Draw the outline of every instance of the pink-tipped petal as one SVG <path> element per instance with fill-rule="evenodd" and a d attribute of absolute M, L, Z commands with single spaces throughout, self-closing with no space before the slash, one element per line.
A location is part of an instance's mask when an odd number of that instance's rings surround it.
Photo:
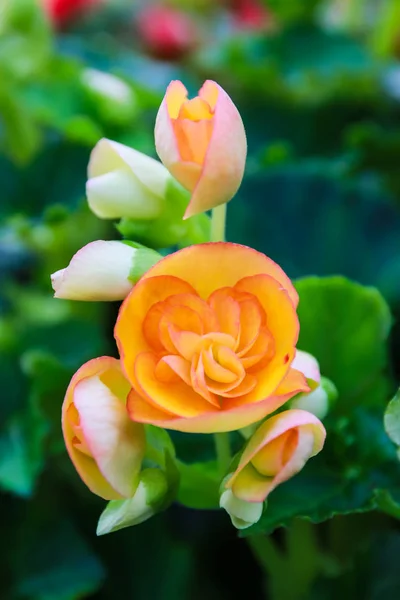
<path fill-rule="evenodd" d="M 127 415 L 125 407 L 125 399 L 129 391 L 129 386 L 122 373 L 119 361 L 110 357 L 104 356 L 87 362 L 75 373 L 68 387 L 62 408 L 62 426 L 65 443 L 70 458 L 82 480 L 93 493 L 107 500 L 119 499 L 133 494 L 137 483 L 137 473 L 144 447 L 143 431 L 140 425 L 131 422 Z M 121 450 L 125 453 L 120 464 L 114 464 L 114 459 L 119 463 Z M 77 398 L 79 408 L 74 405 Z"/>
<path fill-rule="evenodd" d="M 132 497 L 136 489 L 145 447 L 144 427 L 130 420 L 126 410 L 125 397 L 117 397 L 108 386 L 104 384 L 99 376 L 83 379 L 76 387 L 74 397 L 74 403 L 79 413 L 82 431 L 88 447 L 98 466 L 100 471 L 115 490 L 123 497 Z M 129 384 L 125 385 L 129 391 Z"/>
<path fill-rule="evenodd" d="M 155 143 L 158 156 L 167 169 L 184 185 L 182 177 L 177 177 L 174 173 L 176 166 L 180 164 L 181 160 L 179 150 L 172 123 L 172 118 L 176 119 L 178 117 L 180 108 L 182 104 L 186 99 L 188 93 L 184 85 L 179 81 L 172 81 L 169 85 L 156 117 L 155 130 Z"/>

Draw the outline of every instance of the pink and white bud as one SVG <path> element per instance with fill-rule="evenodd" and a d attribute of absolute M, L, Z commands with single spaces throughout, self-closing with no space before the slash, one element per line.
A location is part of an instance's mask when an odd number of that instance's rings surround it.
<path fill-rule="evenodd" d="M 103 219 L 110 219 L 129 218 L 143 220 L 153 220 L 162 214 L 164 207 L 167 185 L 171 178 L 167 169 L 158 161 L 125 145 L 106 139 L 101 139 L 97 144 L 92 152 L 88 168 L 88 179 L 86 189 L 87 198 L 89 206 L 96 216 Z"/>
<path fill-rule="evenodd" d="M 78 473 L 84 482 L 93 493 L 108 500 L 133 497 L 139 484 L 142 461 L 145 451 L 145 435 L 143 426 L 130 420 L 126 410 L 126 400 L 130 387 L 122 372 L 119 361 L 110 357 L 102 357 L 85 363 L 72 378 L 65 397 L 62 410 L 62 425 L 65 443 L 70 457 Z"/>
<path fill-rule="evenodd" d="M 324 444 L 326 434 L 323 424 L 313 415 L 303 410 L 287 410 L 268 419 L 260 426 L 248 442 L 242 454 L 236 471 L 228 476 L 225 485 L 225 489 L 230 489 L 235 497 L 244 501 L 257 503 L 263 502 L 276 487 L 292 477 L 299 472 L 310 458 L 320 452 Z"/>
<path fill-rule="evenodd" d="M 98 240 L 88 244 L 78 251 L 72 258 L 70 263 L 67 267 L 52 274 L 51 280 L 55 298 L 86 301 L 105 301 L 122 300 L 127 296 L 136 281 L 152 266 L 162 257 L 153 250 L 145 248 L 135 248 L 121 241 L 108 241 Z"/>

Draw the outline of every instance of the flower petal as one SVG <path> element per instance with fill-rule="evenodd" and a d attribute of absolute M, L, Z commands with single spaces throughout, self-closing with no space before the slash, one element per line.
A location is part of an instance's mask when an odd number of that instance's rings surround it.
<path fill-rule="evenodd" d="M 186 99 L 188 93 L 184 85 L 179 81 L 172 81 L 169 85 L 156 117 L 155 130 L 155 139 L 156 151 L 162 162 L 170 172 L 174 175 L 174 166 L 180 163 L 181 159 L 171 119 L 177 119 L 182 104 Z M 178 181 L 182 180 L 177 177 Z"/>
<path fill-rule="evenodd" d="M 221 493 L 220 502 L 220 507 L 225 509 L 231 517 L 232 523 L 237 529 L 244 529 L 249 527 L 255 523 L 258 522 L 261 517 L 263 510 L 263 503 L 251 503 L 239 500 L 229 489 Z"/>
<path fill-rule="evenodd" d="M 55 292 L 54 296 L 58 298 L 88 301 L 105 301 L 120 300 L 126 297 L 133 285 L 128 277 L 133 267 L 136 249 L 118 241 L 108 241 L 98 240 L 88 244 L 78 251 L 72 258 L 68 267 L 56 272 L 51 276 L 53 288 Z"/>
<path fill-rule="evenodd" d="M 326 434 L 325 429 L 321 422 L 312 414 L 301 410 L 289 410 L 278 414 L 264 422 L 256 431 L 249 441 L 242 455 L 237 469 L 226 483 L 226 488 L 231 488 L 240 499 L 255 502 L 264 500 L 268 494 L 280 484 L 288 479 L 301 470 L 308 459 L 320 452 L 324 443 Z M 298 428 L 299 437 L 297 447 L 290 458 L 275 477 L 266 477 L 265 487 L 259 483 L 262 476 L 258 473 L 255 488 L 249 485 L 247 479 L 251 474 L 247 467 L 260 450 L 280 436 L 293 428 Z M 246 469 L 246 475 L 241 478 L 241 473 Z M 242 482 L 245 476 L 246 481 Z"/>
<path fill-rule="evenodd" d="M 253 404 L 235 407 L 231 409 L 213 411 L 212 405 L 207 403 L 208 409 L 197 416 L 177 418 L 151 403 L 132 389 L 128 397 L 127 407 L 131 418 L 135 421 L 143 423 L 149 423 L 159 427 L 183 432 L 196 433 L 212 433 L 233 431 L 241 429 L 262 419 L 284 404 L 292 396 L 274 396 Z"/>
<path fill-rule="evenodd" d="M 237 244 L 222 242 L 216 242 L 191 246 L 170 255 L 160 261 L 144 275 L 144 279 L 162 275 L 174 276 L 183 280 L 196 290 L 201 298 L 206 299 L 216 290 L 223 287 L 233 287 L 242 279 L 250 276 L 263 274 L 268 275 L 277 281 L 287 292 L 294 306 L 298 305 L 298 295 L 289 278 L 280 267 L 265 255 L 249 247 Z"/>
<path fill-rule="evenodd" d="M 96 145 L 91 154 L 88 169 L 88 179 L 99 177 L 116 170 L 121 169 L 129 173 L 155 197 L 164 198 L 166 189 L 170 176 L 167 169 L 158 161 L 134 149 L 114 141 L 103 138 Z"/>
<path fill-rule="evenodd" d="M 137 466 L 141 459 L 141 443 L 143 439 L 143 431 L 139 425 L 130 422 L 124 406 L 124 399 L 129 390 L 129 386 L 123 377 L 118 360 L 110 357 L 100 357 L 84 364 L 73 377 L 67 390 L 62 409 L 62 425 L 65 442 L 70 458 L 83 481 L 92 492 L 108 500 L 121 498 L 134 492 L 136 484 L 135 477 Z M 89 438 L 86 440 L 90 454 L 84 453 L 74 445 L 75 432 L 68 415 L 76 399 L 78 387 L 79 391 L 78 410 L 82 432 Z M 121 465 L 116 467 L 116 474 L 112 473 L 115 459 L 119 460 L 120 449 L 116 448 L 121 438 L 125 452 Z M 122 431 L 114 432 L 112 423 L 116 426 L 122 425 Z M 105 439 L 96 439 L 99 432 L 105 435 Z M 95 454 L 100 462 L 102 471 L 94 458 Z M 94 381 L 94 386 L 83 385 Z M 90 422 L 93 417 L 94 423 Z"/>
<path fill-rule="evenodd" d="M 243 177 L 247 152 L 247 145 L 246 136 L 242 120 L 236 107 L 227 93 L 216 83 L 212 81 L 206 81 L 199 93 L 200 97 L 215 99 L 216 98 L 212 134 L 205 158 L 201 174 L 184 217 L 187 218 L 215 207 L 232 199 L 239 187 Z"/>
<path fill-rule="evenodd" d="M 232 486 L 228 487 L 233 493 L 238 500 L 254 503 L 263 502 L 271 490 L 272 477 L 266 477 L 261 475 L 254 467 L 251 463 L 248 463 L 238 475 L 233 482 Z"/>
<path fill-rule="evenodd" d="M 120 309 L 114 332 L 123 367 L 127 376 L 132 382 L 135 378 L 134 373 L 134 363 L 137 356 L 143 352 L 150 351 L 152 347 L 147 340 L 143 329 L 144 319 L 150 308 L 158 302 L 162 301 L 174 294 L 197 294 L 192 286 L 188 283 L 175 277 L 161 274 L 153 278 L 143 277 L 135 286 L 123 303 Z"/>
<path fill-rule="evenodd" d="M 101 375 L 87 378 L 77 384 L 74 394 L 74 403 L 79 413 L 81 426 L 89 449 L 103 475 L 116 491 L 123 497 L 132 497 L 136 489 L 145 447 L 145 438 L 143 426 L 131 421 L 126 411 L 125 400 L 131 388 L 119 369 L 107 373 L 108 379 L 108 386 L 103 383 Z M 125 389 L 120 398 L 114 395 L 109 385 L 120 386 L 122 382 L 117 380 L 122 378 Z M 113 380 L 112 384 L 109 380 L 111 376 Z"/>
<path fill-rule="evenodd" d="M 157 360 L 152 353 L 142 353 L 136 358 L 135 365 L 135 376 L 134 387 L 144 395 L 153 406 L 171 415 L 188 418 L 198 415 L 206 411 L 210 411 L 210 404 L 205 400 L 183 381 L 173 382 L 165 382 L 157 379 L 156 372 Z"/>
<path fill-rule="evenodd" d="M 292 367 L 303 373 L 309 382 L 314 382 L 314 387 L 320 384 L 321 378 L 320 369 L 319 364 L 315 357 L 308 353 L 300 350 L 296 350 L 296 354 L 292 364 Z"/>
<path fill-rule="evenodd" d="M 301 372 L 296 370 L 291 367 L 285 377 L 279 385 L 276 391 L 276 395 L 284 395 L 286 396 L 290 394 L 293 395 L 303 392 L 308 392 L 310 389 L 305 377 Z"/>

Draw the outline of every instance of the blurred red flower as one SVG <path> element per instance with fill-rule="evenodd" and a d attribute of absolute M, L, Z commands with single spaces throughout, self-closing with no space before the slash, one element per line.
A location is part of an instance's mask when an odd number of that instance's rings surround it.
<path fill-rule="evenodd" d="M 100 3 L 102 0 L 44 0 L 44 7 L 54 25 L 57 27 L 61 27 L 68 23 L 69 21 L 86 12 L 95 5 Z"/>
<path fill-rule="evenodd" d="M 272 23 L 272 15 L 265 6 L 265 5 L 258 0 L 231 0 L 231 3 L 234 20 L 237 26 L 243 29 L 249 29 L 256 30 L 263 29 Z"/>
<path fill-rule="evenodd" d="M 152 6 L 142 10 L 137 19 L 137 25 L 140 38 L 146 49 L 149 53 L 157 58 L 168 60 L 176 60 L 181 58 L 186 54 L 194 49 L 199 39 L 198 29 L 193 19 L 187 14 L 181 11 L 167 7 L 161 6 Z"/>

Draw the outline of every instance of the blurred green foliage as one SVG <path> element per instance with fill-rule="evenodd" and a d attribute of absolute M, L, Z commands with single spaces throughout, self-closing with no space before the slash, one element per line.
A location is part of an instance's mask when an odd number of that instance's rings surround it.
<path fill-rule="evenodd" d="M 400 595 L 397 560 L 400 542 L 397 522 L 371 511 L 377 508 L 399 517 L 400 471 L 395 447 L 383 431 L 383 412 L 399 378 L 400 330 L 396 322 L 400 309 L 400 172 L 398 168 L 400 143 L 400 66 L 397 41 L 400 33 L 392 26 L 396 0 L 383 2 L 372 27 L 366 11 L 371 2 L 348 1 L 349 11 L 331 23 L 323 14 L 330 2 L 286 0 L 266 0 L 277 24 L 272 31 L 239 31 L 225 23 L 229 3 L 192 2 L 190 7 L 207 32 L 197 52 L 174 64 L 150 59 L 129 21 L 134 16 L 130 2 L 109 2 L 56 32 L 35 0 L 14 0 L 0 6 L 0 382 L 0 535 L 6 547 L 0 566 L 0 599 L 31 600 L 215 598 L 262 597 L 265 582 L 249 550 L 222 513 L 184 509 L 179 505 L 135 529 L 129 529 L 97 541 L 94 528 L 104 504 L 84 488 L 66 457 L 60 429 L 60 407 L 70 376 L 87 359 L 104 354 L 116 355 L 111 333 L 118 306 L 53 301 L 49 274 L 66 265 L 75 251 L 91 240 L 116 238 L 118 231 L 90 214 L 84 200 L 86 167 L 91 147 L 104 135 L 154 155 L 152 124 L 166 84 L 177 76 L 195 90 L 203 78 L 214 78 L 229 91 L 241 110 L 249 139 L 248 170 L 238 197 L 228 207 L 228 238 L 263 250 L 296 279 L 300 296 L 301 348 L 315 354 L 340 396 L 326 423 L 329 432 L 326 450 L 299 475 L 272 493 L 265 516 L 249 533 L 270 531 L 308 514 L 315 523 L 337 514 L 335 518 L 318 526 L 321 560 L 305 597 L 313 599 L 396 599 Z M 208 436 L 173 435 L 179 458 L 213 459 L 212 445 Z M 193 497 L 190 471 L 185 475 L 178 500 L 192 507 L 216 505 L 212 466 L 203 476 L 205 497 Z M 113 83 L 99 84 L 98 72 L 114 74 L 123 85 L 124 94 L 109 94 Z M 284 541 L 289 552 L 292 533 Z M 281 529 L 273 536 L 282 542 Z"/>

